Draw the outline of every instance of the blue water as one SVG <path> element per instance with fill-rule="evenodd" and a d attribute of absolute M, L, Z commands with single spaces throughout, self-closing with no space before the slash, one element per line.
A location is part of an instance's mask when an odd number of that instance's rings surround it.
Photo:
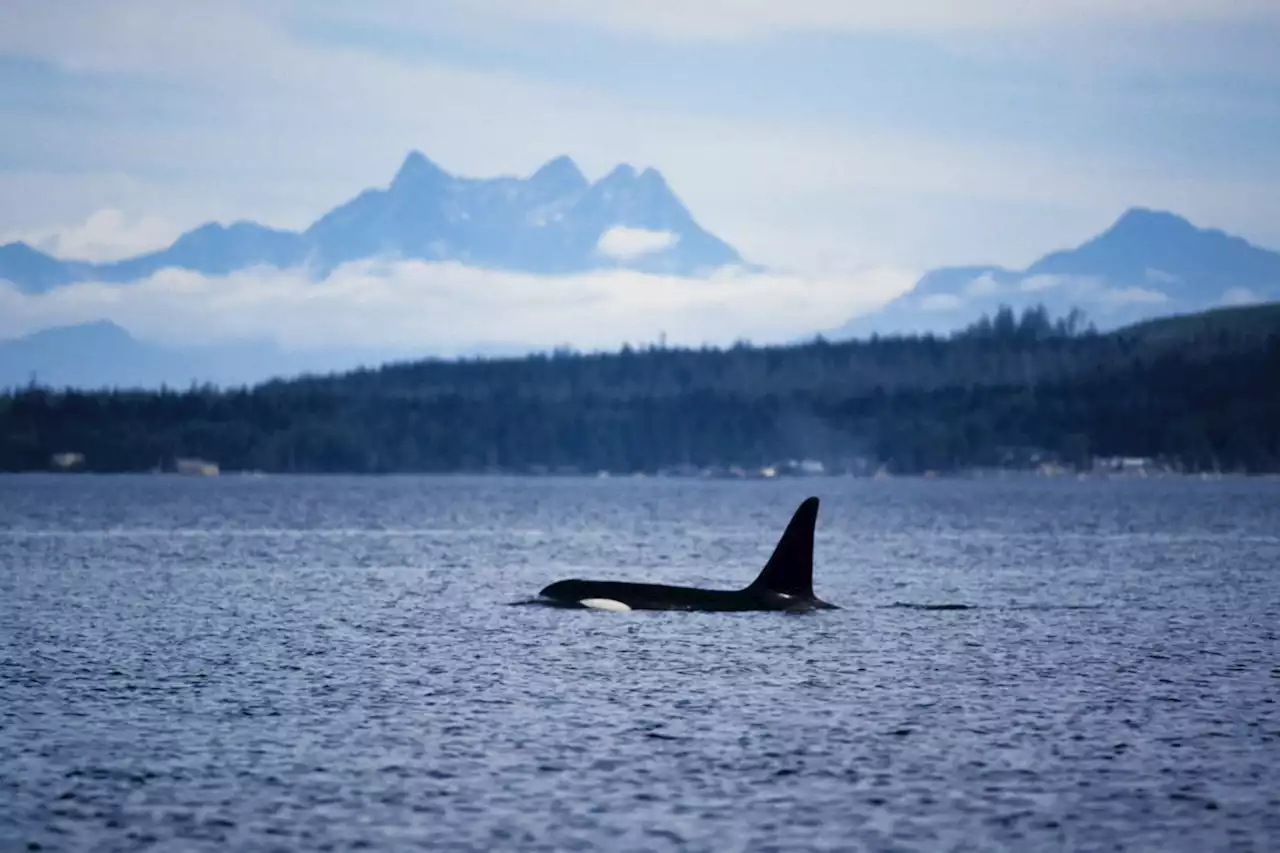
<path fill-rule="evenodd" d="M 0 477 L 0 850 L 690 850 L 1255 851 L 1280 849 L 1280 481 L 800 481 L 744 483 L 643 480 L 73 477 Z M 736 587 L 752 580 L 800 499 L 819 494 L 816 592 L 845 609 L 807 614 L 610 613 L 506 606 L 560 577 L 578 576 Z"/>

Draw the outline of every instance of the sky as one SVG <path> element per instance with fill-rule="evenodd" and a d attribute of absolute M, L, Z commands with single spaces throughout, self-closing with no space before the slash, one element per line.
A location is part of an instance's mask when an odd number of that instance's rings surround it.
<path fill-rule="evenodd" d="M 461 176 L 527 175 L 548 159 L 568 153 L 593 180 L 621 162 L 659 169 L 704 227 L 731 243 L 749 260 L 782 271 L 742 289 L 763 317 L 779 317 L 776 305 L 751 287 L 793 288 L 798 279 L 840 296 L 822 304 L 833 315 L 891 297 L 932 266 L 989 263 L 1016 267 L 1097 234 L 1131 205 L 1167 209 L 1274 249 L 1280 247 L 1280 5 L 1276 0 L 1013 0 L 860 2 L 856 0 L 378 0 L 224 0 L 176 4 L 157 0 L 0 0 L 0 240 L 23 239 L 61 256 L 107 259 L 157 248 L 200 222 L 245 219 L 297 229 L 365 188 L 385 185 L 411 148 Z M 623 293 L 626 289 L 595 278 L 555 292 Z M 10 307 L 33 322 L 53 309 L 44 305 Z M 652 305 L 651 329 L 681 301 Z M 706 337 L 738 337 L 724 322 Z M 438 279 L 456 282 L 457 270 L 438 270 Z M 415 282 L 435 273 L 411 268 Z"/>

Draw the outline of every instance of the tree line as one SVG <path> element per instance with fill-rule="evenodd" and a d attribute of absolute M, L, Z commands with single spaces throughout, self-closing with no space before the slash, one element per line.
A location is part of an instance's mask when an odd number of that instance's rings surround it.
<path fill-rule="evenodd" d="M 0 471 L 47 470 L 56 453 L 83 453 L 85 469 L 102 472 L 147 471 L 189 456 L 215 461 L 226 470 L 356 473 L 506 471 L 655 472 L 672 466 L 757 468 L 790 459 L 817 459 L 833 470 L 952 471 L 978 466 L 1016 467 L 1047 461 L 1084 469 L 1097 456 L 1142 456 L 1188 471 L 1280 472 L 1280 314 L 1274 305 L 1168 319 L 1101 335 L 1076 314 L 1054 321 L 1042 307 L 1015 314 L 1007 307 L 952 336 L 909 336 L 788 346 L 685 349 L 655 347 L 590 354 L 560 352 L 505 359 L 431 360 L 226 389 L 198 387 L 182 390 L 57 390 L 34 385 L 0 396 Z"/>

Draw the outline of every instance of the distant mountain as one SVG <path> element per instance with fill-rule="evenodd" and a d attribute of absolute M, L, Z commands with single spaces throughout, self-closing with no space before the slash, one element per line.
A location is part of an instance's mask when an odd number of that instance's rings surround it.
<path fill-rule="evenodd" d="M 18 387 L 34 381 L 44 387 L 107 388 L 157 388 L 163 386 L 182 388 L 208 382 L 220 385 L 245 385 L 264 378 L 263 371 L 275 369 L 285 374 L 306 372 L 308 366 L 300 359 L 288 359 L 270 343 L 241 343 L 216 346 L 167 347 L 140 342 L 119 326 L 107 321 L 47 329 L 19 339 L 0 342 L 0 388 Z M 351 354 L 339 354 L 336 361 L 328 358 L 314 366 L 320 370 L 361 363 L 342 359 Z"/>
<path fill-rule="evenodd" d="M 60 261 L 21 242 L 0 245 L 0 281 L 9 281 L 17 285 L 20 291 L 31 293 L 44 292 L 80 279 L 90 278 L 95 275 L 94 265 L 75 261 Z"/>
<path fill-rule="evenodd" d="M 730 245 L 701 228 L 658 171 L 621 165 L 593 185 L 567 156 L 555 158 L 529 177 L 463 178 L 450 175 L 417 150 L 408 154 L 388 188 L 367 190 L 322 216 L 302 233 L 269 228 L 252 222 L 210 223 L 182 235 L 167 249 L 123 260 L 100 264 L 56 259 L 21 242 L 0 246 L 0 277 L 28 293 L 44 292 L 75 281 L 129 282 L 148 277 L 160 269 L 176 267 L 216 276 L 259 265 L 283 268 L 305 266 L 321 277 L 343 262 L 380 257 L 462 262 L 469 265 L 537 273 L 570 273 L 616 266 L 672 274 L 693 274 L 742 261 Z M 601 238 L 616 227 L 666 233 L 667 243 L 646 254 L 617 256 L 602 249 Z"/>
<path fill-rule="evenodd" d="M 944 268 L 927 272 L 910 291 L 875 313 L 854 319 L 828 335 L 833 338 L 920 332 L 948 332 L 969 324 L 1005 303 L 1017 310 L 1043 303 L 1057 317 L 1077 307 L 1102 330 L 1154 317 L 1205 310 L 1219 306 L 1280 299 L 1280 253 L 1264 250 L 1216 229 L 1203 229 L 1172 213 L 1136 208 L 1127 211 L 1105 231 L 1074 249 L 1052 252 L 1019 272 L 992 265 Z"/>
<path fill-rule="evenodd" d="M 91 389 L 114 388 L 144 389 L 181 388 L 207 383 L 223 387 L 250 386 L 272 379 L 373 368 L 394 362 L 417 361 L 432 355 L 428 346 L 418 349 L 374 348 L 335 348 L 301 352 L 285 351 L 267 341 L 246 341 L 215 345 L 165 346 L 138 341 L 126 330 L 108 321 L 45 329 L 19 339 L 0 341 L 0 391 L 22 387 L 33 381 L 43 387 Z M 476 347 L 463 355 L 492 357 L 522 355 L 538 348 L 514 342 L 508 346 Z"/>
<path fill-rule="evenodd" d="M 113 377 L 121 375 L 147 376 L 146 386 L 162 384 L 149 381 L 157 361 L 156 354 L 136 341 L 124 330 L 107 321 L 78 326 L 47 329 L 17 340 L 0 341 L 0 388 L 11 388 L 32 381 L 60 386 L 70 384 L 80 387 L 103 387 L 113 385 Z"/>

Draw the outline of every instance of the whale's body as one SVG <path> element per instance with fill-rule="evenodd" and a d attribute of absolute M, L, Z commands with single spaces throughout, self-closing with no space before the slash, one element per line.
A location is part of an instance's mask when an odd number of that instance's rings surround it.
<path fill-rule="evenodd" d="M 736 590 L 722 590 L 632 582 L 571 579 L 554 582 L 540 591 L 541 602 L 556 606 L 620 611 L 635 610 L 731 611 L 798 611 L 837 608 L 815 596 L 812 584 L 814 533 L 819 500 L 811 496 L 800 504 L 777 544 L 771 557 L 753 583 L 745 588 Z"/>

